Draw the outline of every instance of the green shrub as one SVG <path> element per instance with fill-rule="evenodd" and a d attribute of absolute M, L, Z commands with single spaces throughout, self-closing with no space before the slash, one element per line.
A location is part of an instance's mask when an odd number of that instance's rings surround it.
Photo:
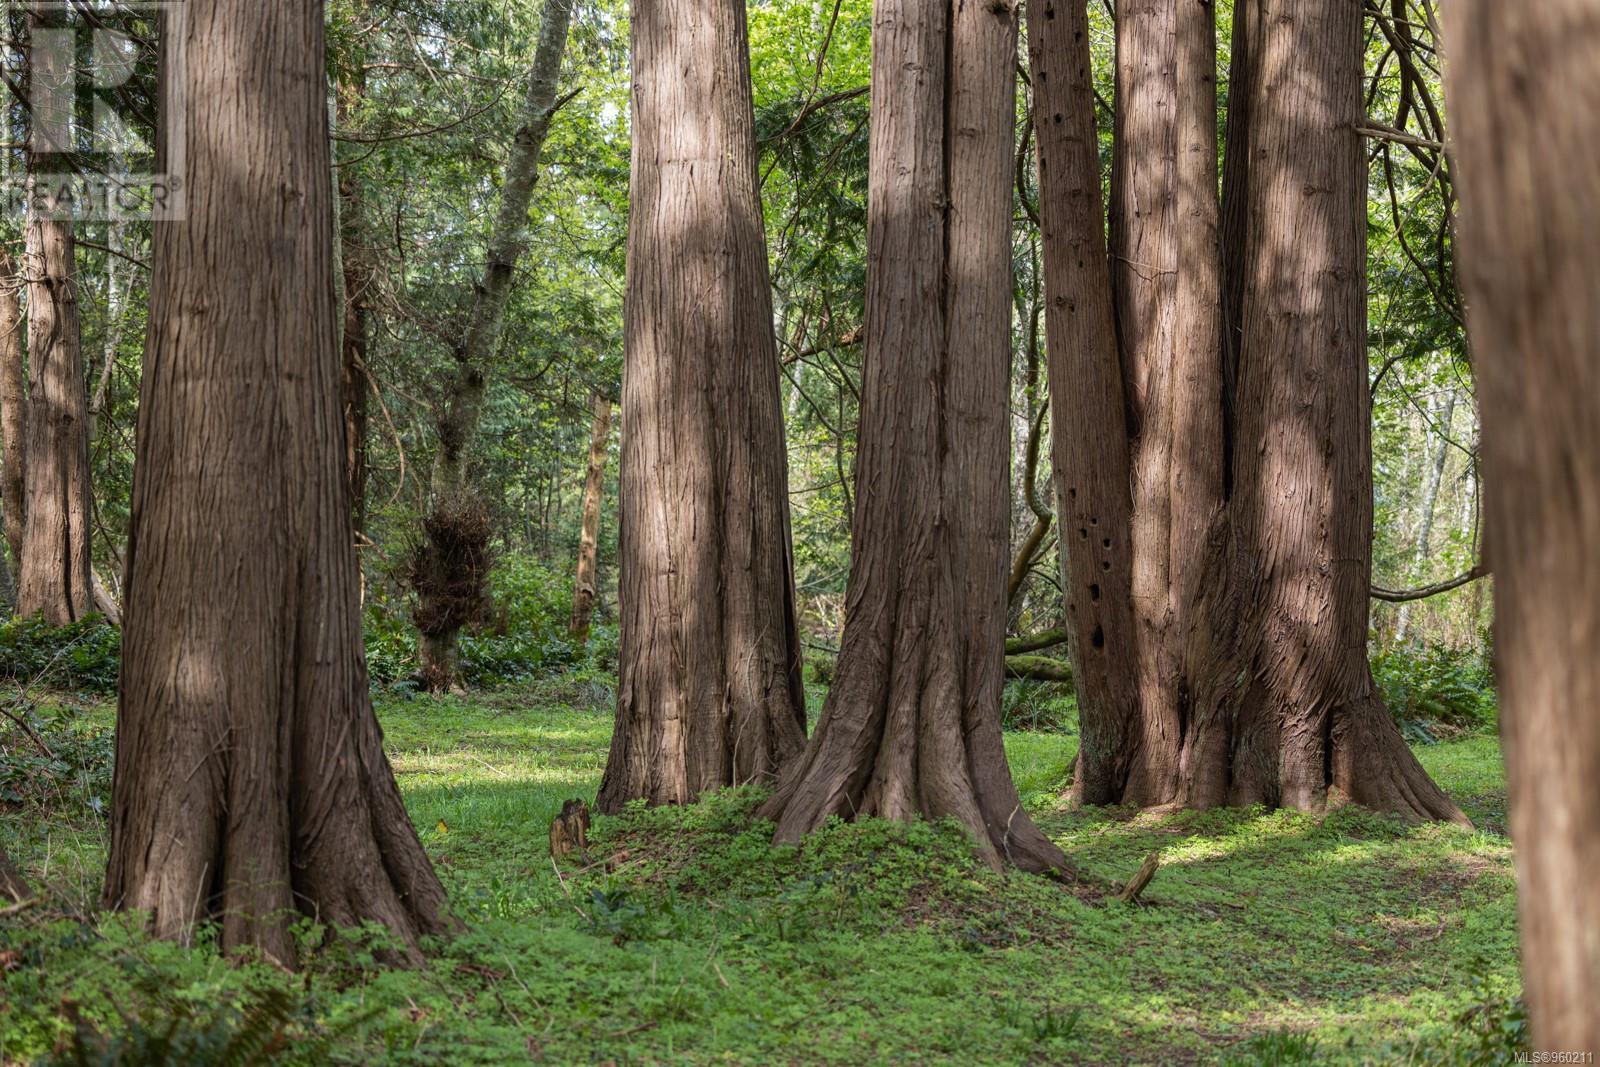
<path fill-rule="evenodd" d="M 1412 743 L 1435 741 L 1440 735 L 1452 736 L 1492 729 L 1498 717 L 1492 668 L 1488 654 L 1478 649 L 1403 646 L 1379 652 L 1373 659 L 1374 674 L 1388 707 Z"/>
<path fill-rule="evenodd" d="M 1077 703 L 1071 687 L 1057 683 L 1012 678 L 1006 682 L 1002 698 L 1002 725 L 1004 730 L 1074 733 L 1077 728 Z"/>
<path fill-rule="evenodd" d="M 40 616 L 24 619 L 15 619 L 0 625 L 0 676 L 22 685 L 106 693 L 116 692 L 120 659 L 120 631 L 97 614 L 63 627 L 52 627 Z"/>
<path fill-rule="evenodd" d="M 7 708 L 13 717 L 0 718 L 0 806 L 29 806 L 88 809 L 97 816 L 104 812 L 111 793 L 114 735 L 109 728 L 87 725 L 73 709 L 45 708 L 22 703 Z"/>
<path fill-rule="evenodd" d="M 617 629 L 614 622 L 595 619 L 587 646 L 576 645 L 567 633 L 572 601 L 572 576 L 524 557 L 501 558 L 489 580 L 493 614 L 487 625 L 461 633 L 459 647 L 462 682 L 483 687 L 531 681 L 580 667 L 608 668 L 616 663 Z M 409 607 L 403 603 L 370 599 L 365 623 L 369 672 L 374 681 L 387 684 L 405 681 L 416 669 L 416 631 L 410 620 Z"/>

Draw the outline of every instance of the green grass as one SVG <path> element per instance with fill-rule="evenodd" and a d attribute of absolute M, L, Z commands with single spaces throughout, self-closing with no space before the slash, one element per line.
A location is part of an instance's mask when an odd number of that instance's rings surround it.
<path fill-rule="evenodd" d="M 1066 810 L 1057 801 L 1076 739 L 1064 734 L 1008 734 L 1007 747 L 1024 800 L 1076 864 L 1093 877 L 1120 882 L 1155 848 L 1164 865 L 1136 907 L 1038 878 L 988 873 L 952 826 L 832 825 L 798 848 L 770 846 L 770 827 L 753 820 L 757 792 L 730 790 L 688 810 L 641 810 L 595 824 L 596 870 L 555 872 L 546 851 L 546 826 L 565 798 L 594 795 L 612 726 L 603 688 L 384 701 L 379 708 L 400 786 L 466 929 L 415 972 L 376 966 L 374 933 L 320 940 L 308 929 L 309 964 L 299 976 L 149 941 L 128 921 L 90 916 L 105 846 L 100 821 L 85 805 L 5 810 L 0 819 L 11 852 L 50 892 L 48 904 L 0 922 L 0 1058 L 27 1061 L 70 1044 L 75 1027 L 160 1046 L 167 1017 L 181 1017 L 182 1062 L 221 1062 L 229 1040 L 255 1049 L 252 1060 L 370 1063 L 1126 1063 L 1471 1062 L 1481 1043 L 1516 1041 L 1517 1016 L 1500 1006 L 1519 993 L 1512 876 L 1498 744 L 1485 736 L 1424 747 L 1420 758 L 1482 828 L 1409 827 L 1350 808 L 1316 819 L 1282 812 L 1234 811 L 1153 816 L 1108 809 Z M 104 724 L 102 710 L 74 714 Z"/>

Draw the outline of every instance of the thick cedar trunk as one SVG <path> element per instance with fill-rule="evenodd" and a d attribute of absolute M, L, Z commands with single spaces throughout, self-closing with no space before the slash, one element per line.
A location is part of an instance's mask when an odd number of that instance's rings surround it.
<path fill-rule="evenodd" d="M 501 338 L 504 313 L 526 238 L 528 214 L 544 141 L 558 104 L 557 89 L 574 0 L 546 0 L 533 66 L 530 70 L 520 120 L 505 167 L 499 206 L 489 238 L 484 269 L 474 286 L 470 309 L 461 340 L 452 353 L 454 366 L 437 423 L 438 447 L 433 471 L 431 512 L 426 523 L 430 535 L 422 548 L 434 558 L 419 573 L 432 572 L 435 581 L 417 585 L 420 668 L 432 688 L 443 689 L 453 684 L 459 630 L 474 619 L 460 604 L 482 601 L 485 575 L 474 575 L 463 561 L 474 553 L 455 553 L 431 535 L 434 530 L 460 530 L 461 520 L 484 510 L 469 476 L 468 459 L 476 436 L 491 367 Z M 471 584 L 471 596 L 461 594 Z"/>
<path fill-rule="evenodd" d="M 1010 170 L 1016 36 L 1015 9 L 1003 4 L 925 5 L 912 0 L 878 0 L 874 10 L 866 343 L 851 573 L 840 661 L 815 735 L 766 808 L 781 841 L 795 841 L 830 817 L 953 818 L 966 827 L 986 862 L 1037 871 L 1064 869 L 1065 858 L 1022 810 L 1004 755 L 1000 729 L 1008 553 L 1007 382 L 1010 365 Z"/>
<path fill-rule="evenodd" d="M 26 617 L 40 612 L 49 624 L 63 626 L 94 610 L 90 570 L 88 420 L 79 317 L 73 274 L 74 227 L 71 220 L 31 211 L 27 226 L 27 253 L 23 264 L 28 286 L 28 343 L 29 397 L 26 423 L 24 524 L 19 582 L 18 611 Z"/>
<path fill-rule="evenodd" d="M 805 715 L 793 587 L 785 454 L 770 287 L 758 190 L 744 0 L 638 0 L 633 9 L 634 125 L 623 384 L 619 546 L 621 643 L 616 728 L 598 804 L 609 812 L 638 797 L 653 803 L 687 803 L 709 788 L 771 779 L 804 742 Z"/>
<path fill-rule="evenodd" d="M 1600 268 L 1600 94 L 1600 5 L 1591 0 L 1551 0 L 1526 7 L 1485 0 L 1462 0 L 1449 8 L 1447 88 L 1461 184 L 1460 257 L 1482 409 L 1490 545 L 1495 571 L 1495 643 L 1518 879 L 1523 970 L 1535 1048 L 1553 1051 L 1600 1051 L 1600 792 L 1600 568 L 1600 307 L 1593 283 Z"/>
<path fill-rule="evenodd" d="M 1179 760 L 1191 688 L 1185 650 L 1206 559 L 1202 548 L 1222 503 L 1219 268 L 1216 151 L 1215 31 L 1211 4 L 1162 2 L 1118 7 L 1116 181 L 1113 189 L 1114 289 L 1128 412 L 1132 511 L 1129 546 L 1140 710 L 1126 742 L 1127 782 L 1121 799 L 1142 804 L 1167 803 L 1178 793 Z"/>
<path fill-rule="evenodd" d="M 20 566 L 24 528 L 26 461 L 26 375 L 24 363 L 23 328 L 15 266 L 8 252 L 0 252 L 0 453 L 4 462 L 0 469 L 0 510 L 3 514 L 3 533 L 13 562 Z"/>
<path fill-rule="evenodd" d="M 1315 812 L 1326 804 L 1330 787 L 1367 806 L 1412 818 L 1466 820 L 1415 761 L 1375 687 L 1366 654 L 1372 511 L 1370 405 L 1365 356 L 1366 171 L 1361 136 L 1362 28 L 1360 6 L 1337 0 L 1252 0 L 1247 6 L 1250 116 L 1242 154 L 1229 164 L 1246 167 L 1243 242 L 1229 250 L 1239 281 L 1236 419 L 1231 523 L 1236 545 L 1234 591 L 1242 687 L 1215 679 L 1204 729 L 1197 732 L 1188 803 L 1271 803 Z M 1225 741 L 1215 706 L 1237 699 Z"/>
<path fill-rule="evenodd" d="M 191 941 L 197 922 L 220 921 L 223 949 L 254 946 L 285 964 L 295 960 L 288 918 L 297 910 L 333 924 L 382 923 L 415 955 L 421 935 L 445 931 L 444 895 L 402 804 L 368 698 L 342 443 L 321 5 L 192 0 L 186 41 L 187 219 L 155 224 L 150 322 L 141 394 L 128 566 L 128 591 L 105 903 L 147 912 L 157 935 Z"/>
<path fill-rule="evenodd" d="M 570 635 L 580 644 L 588 641 L 591 618 L 598 595 L 597 572 L 599 529 L 612 411 L 611 400 L 597 390 L 592 399 L 593 422 L 588 457 L 580 539 L 573 593 L 573 605 L 569 628 Z"/>
<path fill-rule="evenodd" d="M 1033 29 L 1058 493 L 1071 514 L 1063 521 L 1068 610 L 1084 735 L 1076 789 L 1085 802 L 1209 805 L 1264 803 L 1321 811 L 1331 786 L 1370 806 L 1414 818 L 1462 818 L 1416 763 L 1375 692 L 1365 655 L 1371 492 L 1364 351 L 1364 176 L 1359 138 L 1361 55 L 1359 6 L 1328 0 L 1286 8 L 1274 0 L 1238 4 L 1225 211 L 1216 203 L 1215 32 L 1209 6 L 1176 1 L 1119 9 L 1119 119 L 1113 267 L 1106 268 L 1084 12 L 1078 3 L 1057 19 L 1055 0 L 1035 13 Z M 1218 246 L 1219 219 L 1227 241 L 1225 278 Z"/>

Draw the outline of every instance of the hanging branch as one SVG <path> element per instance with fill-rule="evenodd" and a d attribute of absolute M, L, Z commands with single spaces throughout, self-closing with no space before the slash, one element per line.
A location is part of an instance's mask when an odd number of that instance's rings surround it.
<path fill-rule="evenodd" d="M 1443 582 L 1408 590 L 1390 590 L 1375 586 L 1370 589 L 1369 594 L 1372 599 L 1393 603 L 1402 603 L 1425 599 L 1463 586 L 1490 575 L 1491 571 L 1487 565 L 1480 563 L 1474 565 L 1469 571 Z"/>

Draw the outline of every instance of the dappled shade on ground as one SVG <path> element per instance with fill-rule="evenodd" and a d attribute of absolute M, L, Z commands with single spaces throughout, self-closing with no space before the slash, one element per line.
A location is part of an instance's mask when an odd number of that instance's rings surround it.
<path fill-rule="evenodd" d="M 379 709 L 402 792 L 467 931 L 418 971 L 380 970 L 360 939 L 342 939 L 306 955 L 303 977 L 257 966 L 221 967 L 214 953 L 151 942 L 114 920 L 84 926 L 63 912 L 92 901 L 103 860 L 103 832 L 89 808 L 0 814 L 13 857 L 55 899 L 23 918 L 0 920 L 2 1058 L 30 1059 L 67 1034 L 64 996 L 93 1027 L 155 1026 L 179 1002 L 211 1021 L 230 1004 L 286 993 L 286 1057 L 398 1062 L 596 1062 L 1075 1062 L 1089 1057 L 1148 1062 L 1258 1061 L 1265 1055 L 1353 1061 L 1411 1055 L 1432 1063 L 1478 1039 L 1455 1021 L 1481 1003 L 1481 1026 L 1503 1021 L 1494 1003 L 1517 994 L 1513 888 L 1497 743 L 1483 736 L 1419 749 L 1421 761 L 1481 827 L 1407 826 L 1351 808 L 1317 819 L 1285 811 L 1219 811 L 1160 816 L 1117 809 L 1063 810 L 1057 803 L 1077 741 L 1065 733 L 1008 734 L 1007 747 L 1021 795 L 1043 829 L 1090 875 L 1123 880 L 1152 848 L 1165 863 L 1135 908 L 1033 876 L 990 873 L 952 826 L 830 823 L 798 847 L 772 847 L 770 825 L 751 821 L 758 792 L 726 792 L 692 808 L 639 810 L 597 822 L 590 852 L 615 868 L 552 870 L 544 832 L 564 799 L 594 794 L 611 727 L 606 692 L 572 691 L 382 702 Z"/>

